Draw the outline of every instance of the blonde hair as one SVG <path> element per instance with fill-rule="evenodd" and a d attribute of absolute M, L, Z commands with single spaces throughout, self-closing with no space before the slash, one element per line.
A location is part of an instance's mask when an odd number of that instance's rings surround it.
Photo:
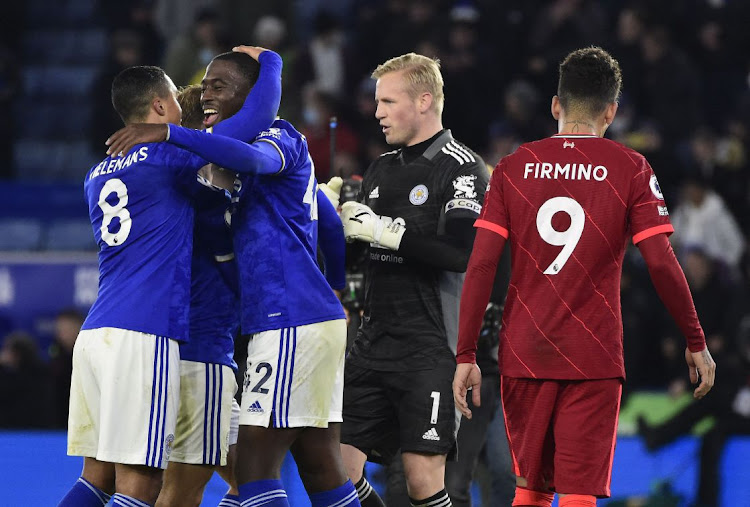
<path fill-rule="evenodd" d="M 195 129 L 202 129 L 204 116 L 200 101 L 201 93 L 201 85 L 196 84 L 183 87 L 178 91 L 177 100 L 181 107 L 182 111 L 182 126 Z"/>
<path fill-rule="evenodd" d="M 404 75 L 409 87 L 408 94 L 415 99 L 420 93 L 427 92 L 431 94 L 433 98 L 432 106 L 440 117 L 442 113 L 444 104 L 444 82 L 440 70 L 440 61 L 436 58 L 431 58 L 411 52 L 397 57 L 392 58 L 377 67 L 370 76 L 375 80 L 390 72 L 405 71 Z"/>

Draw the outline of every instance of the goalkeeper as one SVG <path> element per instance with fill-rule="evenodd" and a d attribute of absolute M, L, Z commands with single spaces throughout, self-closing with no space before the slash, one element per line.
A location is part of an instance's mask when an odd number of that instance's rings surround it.
<path fill-rule="evenodd" d="M 460 415 L 454 407 L 451 384 L 456 361 L 448 340 L 456 341 L 459 297 L 474 238 L 473 222 L 479 215 L 489 175 L 482 158 L 453 138 L 450 131 L 442 127 L 443 83 L 438 61 L 412 53 L 389 60 L 375 69 L 377 114 L 387 142 L 396 149 L 381 156 L 366 171 L 358 201 L 343 203 L 341 216 L 347 241 L 369 245 L 363 321 L 346 361 L 342 437 L 342 453 L 349 476 L 355 484 L 363 507 L 383 505 L 362 474 L 366 460 L 387 464 L 400 447 L 411 504 L 441 507 L 452 505 L 444 485 L 445 457 L 455 455 L 455 439 Z"/>

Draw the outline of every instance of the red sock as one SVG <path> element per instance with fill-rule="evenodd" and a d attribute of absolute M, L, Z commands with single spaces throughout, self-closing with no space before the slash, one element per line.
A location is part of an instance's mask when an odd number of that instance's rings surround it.
<path fill-rule="evenodd" d="M 551 507 L 554 495 L 550 493 L 529 490 L 524 488 L 516 487 L 515 497 L 512 505 L 515 507 L 527 506 L 536 507 Z"/>
<path fill-rule="evenodd" d="M 559 507 L 596 507 L 596 497 L 589 495 L 568 494 L 560 497 L 559 503 Z"/>

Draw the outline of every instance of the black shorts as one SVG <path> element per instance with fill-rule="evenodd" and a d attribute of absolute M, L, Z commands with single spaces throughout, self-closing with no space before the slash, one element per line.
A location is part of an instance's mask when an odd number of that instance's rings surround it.
<path fill-rule="evenodd" d="M 390 372 L 365 369 L 347 362 L 344 377 L 343 421 L 340 442 L 356 447 L 367 455 L 369 461 L 387 465 L 398 451 L 447 455 L 449 460 L 454 460 L 457 454 L 456 439 L 461 413 L 455 407 L 452 391 L 452 382 L 455 370 L 455 361 L 439 361 L 433 369 L 404 372 Z"/>

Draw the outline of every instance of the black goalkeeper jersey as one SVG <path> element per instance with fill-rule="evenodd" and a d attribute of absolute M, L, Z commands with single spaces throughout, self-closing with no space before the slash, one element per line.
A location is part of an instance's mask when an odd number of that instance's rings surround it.
<path fill-rule="evenodd" d="M 428 265 L 418 259 L 408 258 L 399 252 L 370 245 L 367 257 L 364 315 L 361 326 L 347 360 L 363 367 L 386 371 L 430 369 L 440 358 L 453 360 L 454 356 L 449 345 L 449 338 L 455 343 L 457 334 L 458 304 L 464 273 L 451 273 Z M 466 227 L 472 227 L 472 220 L 479 216 L 489 175 L 482 158 L 453 138 L 449 130 L 444 130 L 433 138 L 421 155 L 406 163 L 403 149 L 386 153 L 371 164 L 364 176 L 359 201 L 369 206 L 379 216 L 404 219 L 407 232 L 435 238 L 445 235 L 445 221 L 463 217 Z"/>

